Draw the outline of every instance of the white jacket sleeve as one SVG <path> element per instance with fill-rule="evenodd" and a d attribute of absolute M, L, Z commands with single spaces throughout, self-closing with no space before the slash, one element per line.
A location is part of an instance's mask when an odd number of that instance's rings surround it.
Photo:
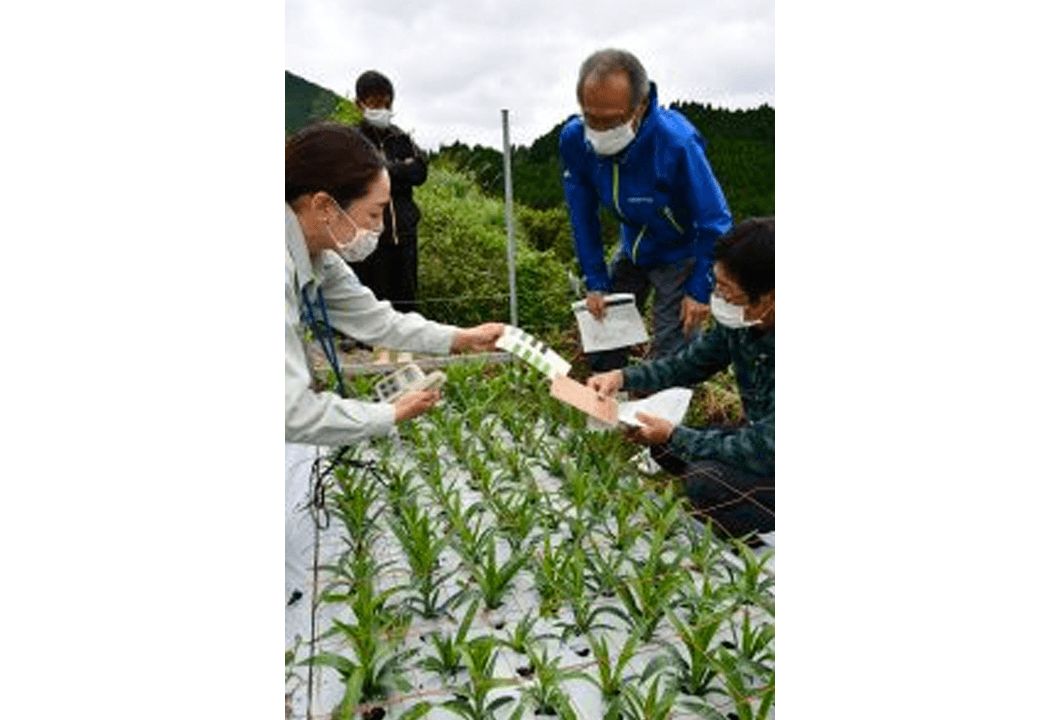
<path fill-rule="evenodd" d="M 386 434 L 394 424 L 394 406 L 388 403 L 375 403 L 342 398 L 332 392 L 317 392 L 312 389 L 308 360 L 299 333 L 298 301 L 292 297 L 289 283 L 285 306 L 285 441 L 289 442 L 336 446 L 352 444 L 365 439 Z"/>
<path fill-rule="evenodd" d="M 287 266 L 285 298 L 285 438 L 287 442 L 340 446 L 387 434 L 394 425 L 394 406 L 388 403 L 367 402 L 313 390 L 309 362 L 300 335 L 300 305 L 293 267 Z M 389 303 L 377 300 L 370 290 L 361 285 L 346 263 L 336 254 L 325 250 L 316 268 L 332 325 L 346 334 L 367 343 L 396 349 L 447 355 L 456 328 L 427 320 L 418 314 L 396 312 Z"/>
<path fill-rule="evenodd" d="M 383 347 L 394 350 L 436 354 L 448 354 L 457 328 L 428 320 L 416 313 L 404 313 L 394 310 L 389 302 L 377 300 L 371 290 L 363 285 L 342 258 L 328 249 L 322 252 L 317 266 L 331 324 L 346 335 L 374 347 Z"/>

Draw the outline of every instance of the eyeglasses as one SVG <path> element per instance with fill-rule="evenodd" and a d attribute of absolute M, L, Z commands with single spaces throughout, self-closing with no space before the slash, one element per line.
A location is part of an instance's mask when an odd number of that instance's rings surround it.
<path fill-rule="evenodd" d="M 734 305 L 749 305 L 750 301 L 746 294 L 739 290 L 722 287 L 721 285 L 715 285 L 714 292 L 727 302 Z"/>

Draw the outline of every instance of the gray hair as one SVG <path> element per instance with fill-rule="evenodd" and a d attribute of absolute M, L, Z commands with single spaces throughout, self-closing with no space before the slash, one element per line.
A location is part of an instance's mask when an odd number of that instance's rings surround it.
<path fill-rule="evenodd" d="M 582 92 L 586 81 L 591 77 L 595 79 L 602 79 L 618 71 L 624 71 L 629 79 L 631 91 L 631 106 L 636 108 L 647 95 L 649 90 L 649 83 L 646 71 L 638 59 L 632 54 L 626 51 L 611 48 L 596 51 L 581 64 L 576 91 L 578 103 L 582 105 Z"/>

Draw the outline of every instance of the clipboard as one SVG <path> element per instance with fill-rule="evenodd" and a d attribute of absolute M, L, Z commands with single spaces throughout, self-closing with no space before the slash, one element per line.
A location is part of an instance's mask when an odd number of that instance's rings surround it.
<path fill-rule="evenodd" d="M 583 352 L 588 353 L 614 349 L 647 342 L 649 338 L 632 293 L 606 294 L 604 301 L 607 309 L 603 320 L 596 319 L 589 311 L 587 301 L 582 300 L 572 304 L 581 339 Z"/>

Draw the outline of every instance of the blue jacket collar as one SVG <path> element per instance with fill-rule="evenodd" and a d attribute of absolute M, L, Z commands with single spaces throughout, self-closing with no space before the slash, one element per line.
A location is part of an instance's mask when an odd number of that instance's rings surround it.
<path fill-rule="evenodd" d="M 634 139 L 627 148 L 615 155 L 614 159 L 624 162 L 626 158 L 636 155 L 639 148 L 649 143 L 659 122 L 659 115 L 657 101 L 657 88 L 655 82 L 649 82 L 648 107 L 641 121 Z"/>

